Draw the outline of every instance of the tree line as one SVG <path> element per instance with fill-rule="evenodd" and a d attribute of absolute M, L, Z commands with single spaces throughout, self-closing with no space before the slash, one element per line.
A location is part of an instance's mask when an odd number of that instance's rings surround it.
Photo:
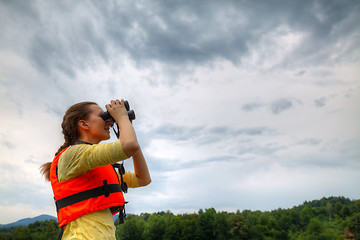
<path fill-rule="evenodd" d="M 343 197 L 330 197 L 311 201 L 289 209 L 278 209 L 270 211 L 256 211 L 246 210 L 234 212 L 217 211 L 213 208 L 202 210 L 201 208 L 197 213 L 175 214 L 169 211 L 163 211 L 155 213 L 143 213 L 139 215 L 131 215 L 127 216 L 124 224 L 118 224 L 118 219 L 115 223 L 117 239 L 122 240 L 191 240 L 240 240 L 244 239 L 249 240 L 331 240 L 360 239 L 360 200 L 353 200 Z M 32 223 L 26 227 L 19 227 L 8 229 L 0 229 L 0 239 L 47 239 L 57 239 L 59 231 L 56 219 Z"/>

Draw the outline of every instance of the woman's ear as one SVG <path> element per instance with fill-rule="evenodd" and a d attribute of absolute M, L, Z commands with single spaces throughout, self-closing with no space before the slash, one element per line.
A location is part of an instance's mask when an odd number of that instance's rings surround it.
<path fill-rule="evenodd" d="M 89 128 L 89 127 L 86 122 L 85 120 L 80 120 L 78 123 L 79 128 L 83 130 L 88 130 Z"/>

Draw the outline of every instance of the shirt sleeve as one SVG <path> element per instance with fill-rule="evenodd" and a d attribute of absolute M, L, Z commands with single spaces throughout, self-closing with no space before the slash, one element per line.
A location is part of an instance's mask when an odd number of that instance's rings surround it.
<path fill-rule="evenodd" d="M 135 173 L 129 171 L 125 171 L 125 174 L 123 175 L 123 179 L 126 183 L 129 188 L 136 188 L 141 186 L 139 184 Z M 118 171 L 116 171 L 120 180 L 121 181 L 120 175 Z"/>
<path fill-rule="evenodd" d="M 58 165 L 58 177 L 60 182 L 77 177 L 88 172 L 88 171 L 100 166 L 104 166 L 115 163 L 119 161 L 127 159 L 127 155 L 123 151 L 121 142 L 122 141 L 118 140 L 111 143 L 93 144 L 95 145 L 82 144 L 70 146 L 60 157 Z"/>

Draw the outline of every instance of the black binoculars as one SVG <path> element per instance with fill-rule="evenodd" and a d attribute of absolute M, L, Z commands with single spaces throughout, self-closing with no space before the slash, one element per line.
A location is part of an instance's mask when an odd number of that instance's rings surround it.
<path fill-rule="evenodd" d="M 124 103 L 125 107 L 128 112 L 129 121 L 130 120 L 134 120 L 135 118 L 135 112 L 132 110 L 130 110 L 130 106 L 127 100 L 125 100 Z M 113 117 L 112 117 L 108 111 L 106 111 L 102 113 L 101 117 L 102 117 L 104 121 L 109 120 L 109 119 L 112 120 L 113 124 L 115 121 Z"/>

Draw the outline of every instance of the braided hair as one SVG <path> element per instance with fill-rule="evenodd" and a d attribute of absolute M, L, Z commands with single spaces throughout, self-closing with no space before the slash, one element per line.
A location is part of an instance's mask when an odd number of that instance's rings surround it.
<path fill-rule="evenodd" d="M 94 102 L 81 102 L 71 106 L 65 113 L 62 124 L 61 123 L 62 131 L 64 138 L 64 144 L 59 148 L 55 154 L 55 156 L 59 154 L 62 150 L 74 144 L 77 140 L 79 136 L 78 127 L 78 122 L 81 120 L 87 120 L 91 112 L 90 105 L 98 105 Z M 40 167 L 40 171 L 42 175 L 44 175 L 46 181 L 50 181 L 50 172 L 51 162 L 47 162 Z"/>

